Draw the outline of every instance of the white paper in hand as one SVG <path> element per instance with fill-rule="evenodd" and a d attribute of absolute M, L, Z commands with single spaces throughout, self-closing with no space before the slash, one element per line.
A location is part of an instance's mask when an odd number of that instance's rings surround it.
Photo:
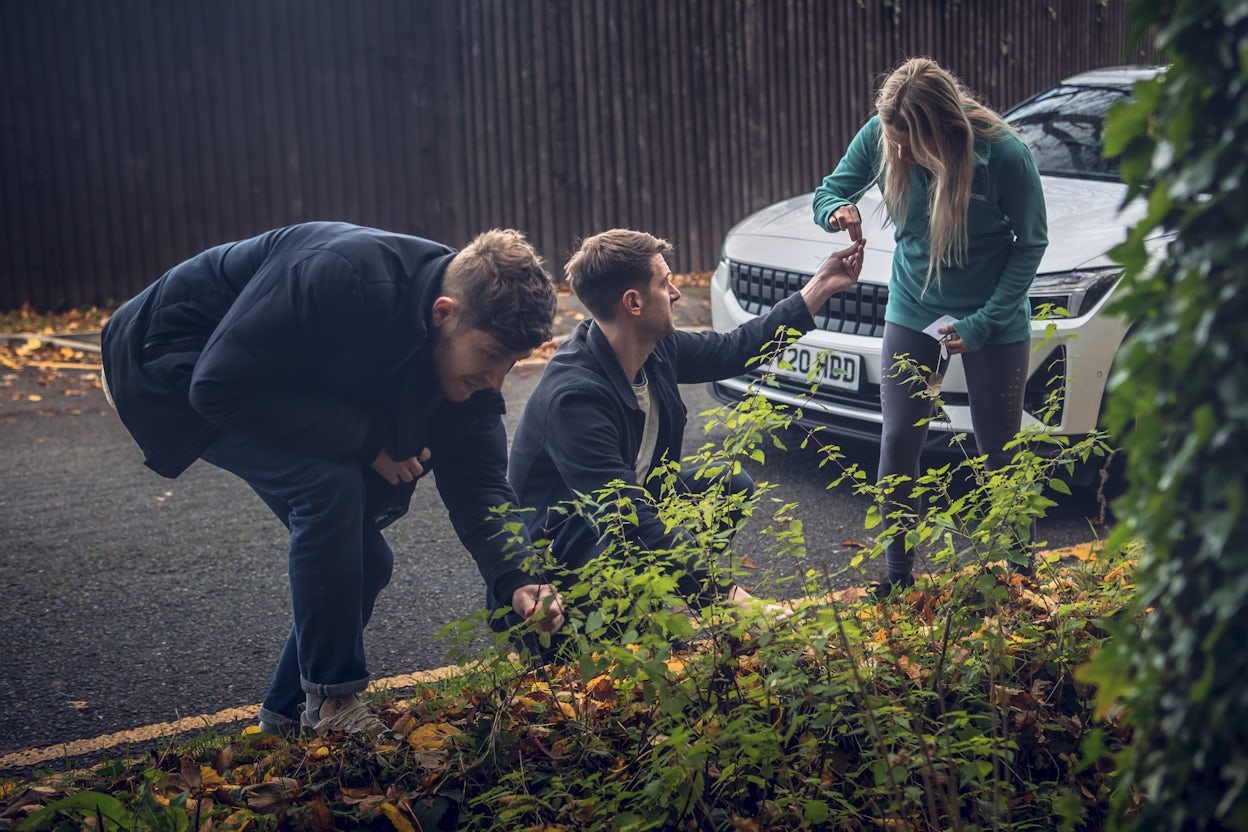
<path fill-rule="evenodd" d="M 944 340 L 947 336 L 938 331 L 943 327 L 957 324 L 959 320 L 945 314 L 933 322 L 922 331 L 937 341 Z"/>

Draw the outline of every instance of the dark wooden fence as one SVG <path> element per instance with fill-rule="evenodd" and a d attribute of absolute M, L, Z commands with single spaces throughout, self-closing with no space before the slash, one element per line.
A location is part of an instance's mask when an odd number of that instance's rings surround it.
<path fill-rule="evenodd" d="M 1128 0 L 907 0 L 898 11 L 885 0 L 5 0 L 0 5 L 0 157 L 3 161 L 0 309 L 28 303 L 45 310 L 126 298 L 180 260 L 207 246 L 307 219 L 341 219 L 419 234 L 458 246 L 490 226 L 518 226 L 558 267 L 582 235 L 616 225 L 644 228 L 677 242 L 676 270 L 712 269 L 724 231 L 752 209 L 814 187 L 868 113 L 879 75 L 907 55 L 928 54 L 953 69 L 991 105 L 1001 108 L 1074 72 L 1100 65 L 1149 60 L 1145 52 L 1128 53 Z"/>

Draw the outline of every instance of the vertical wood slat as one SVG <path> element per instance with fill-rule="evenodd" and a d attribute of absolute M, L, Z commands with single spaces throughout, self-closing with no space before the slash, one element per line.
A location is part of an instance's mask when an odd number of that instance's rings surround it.
<path fill-rule="evenodd" d="M 0 307 L 64 307 L 126 298 L 179 260 L 218 242 L 307 219 L 342 219 L 394 228 L 461 245 L 486 226 L 509 225 L 525 230 L 554 266 L 561 266 L 579 237 L 616 224 L 645 228 L 676 242 L 675 270 L 711 269 L 726 229 L 752 209 L 812 189 L 831 168 L 866 115 L 881 75 L 907 55 L 929 54 L 952 68 L 993 107 L 1002 108 L 1070 74 L 1100 65 L 1148 61 L 1147 48 L 1127 53 L 1128 0 L 1036 0 L 1006 4 L 993 0 L 904 4 L 897 19 L 883 1 L 831 2 L 821 0 L 635 0 L 373 0 L 363 5 L 324 0 L 276 0 L 259 4 L 222 4 L 199 0 L 11 0 L 1 5 L 0 156 L 5 227 L 0 234 Z"/>

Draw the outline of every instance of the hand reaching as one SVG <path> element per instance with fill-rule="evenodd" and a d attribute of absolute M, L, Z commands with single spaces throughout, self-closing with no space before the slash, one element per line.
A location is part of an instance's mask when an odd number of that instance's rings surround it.
<path fill-rule="evenodd" d="M 840 206 L 829 218 L 828 224 L 829 230 L 846 230 L 850 233 L 851 239 L 856 242 L 862 240 L 860 213 L 854 204 Z"/>
<path fill-rule="evenodd" d="M 848 247 L 830 255 L 821 263 L 813 276 L 801 290 L 807 306 L 812 315 L 833 295 L 844 291 L 857 282 L 862 266 L 865 248 L 865 240 L 859 239 Z"/>
<path fill-rule="evenodd" d="M 551 584 L 528 584 L 517 588 L 512 594 L 512 606 L 514 611 L 523 618 L 531 623 L 539 633 L 554 633 L 563 626 L 565 619 L 562 609 L 563 598 Z"/>
<path fill-rule="evenodd" d="M 794 609 L 755 597 L 742 587 L 734 584 L 729 590 L 726 596 L 728 603 L 743 610 L 760 610 L 770 616 L 774 616 L 776 621 L 781 621 L 793 615 Z"/>

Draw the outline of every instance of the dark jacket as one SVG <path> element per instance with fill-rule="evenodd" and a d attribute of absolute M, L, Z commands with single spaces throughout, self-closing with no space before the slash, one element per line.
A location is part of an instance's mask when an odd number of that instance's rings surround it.
<path fill-rule="evenodd" d="M 555 509 L 561 504 L 575 499 L 577 494 L 591 495 L 617 479 L 636 487 L 634 463 L 640 448 L 645 420 L 630 383 L 603 332 L 593 321 L 585 321 L 556 351 L 525 407 L 512 444 L 508 475 L 522 507 L 537 509 L 524 514 L 531 537 L 551 539 L 554 557 L 564 566 L 578 569 L 606 547 L 592 517 L 566 516 Z M 739 375 L 783 326 L 805 332 L 815 326 L 802 298 L 797 294 L 777 304 L 772 311 L 728 333 L 678 331 L 659 342 L 644 366 L 652 396 L 658 404 L 660 420 L 653 465 L 680 459 L 687 413 L 677 384 L 703 383 Z M 668 531 L 653 509 L 635 500 L 639 524 L 628 534 L 646 550 L 672 550 L 691 538 L 683 527 Z"/>
<path fill-rule="evenodd" d="M 432 369 L 431 307 L 455 250 L 428 240 L 340 223 L 305 223 L 210 249 L 175 267 L 118 310 L 103 329 L 103 367 L 120 417 L 143 451 L 147 466 L 166 477 L 178 477 L 211 443 L 220 430 L 236 431 L 318 457 L 356 461 L 366 467 L 384 447 L 394 459 L 406 459 L 429 447 L 436 483 L 456 530 L 492 590 L 505 599 L 528 579 L 503 555 L 502 518 L 489 519 L 491 507 L 516 501 L 506 479 L 506 436 L 500 417 L 505 405 L 497 391 L 483 391 L 460 405 L 443 401 Z M 392 487 L 376 475 L 369 481 L 370 505 L 379 491 L 389 507 L 382 524 L 405 511 L 413 485 Z"/>

